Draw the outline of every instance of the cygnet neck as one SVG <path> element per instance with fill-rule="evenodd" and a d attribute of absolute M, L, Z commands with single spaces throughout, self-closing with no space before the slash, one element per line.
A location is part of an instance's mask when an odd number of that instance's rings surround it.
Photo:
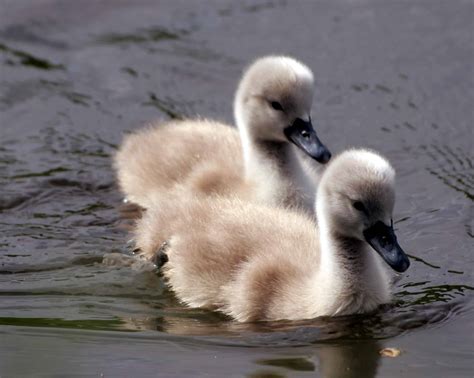
<path fill-rule="evenodd" d="M 389 297 L 389 284 L 383 271 L 380 260 L 366 242 L 345 234 L 341 230 L 337 230 L 330 220 L 331 215 L 327 210 L 327 199 L 324 189 L 319 191 L 316 201 L 316 213 L 318 221 L 318 227 L 320 246 L 320 265 L 318 274 L 324 276 L 319 278 L 319 282 L 324 282 L 327 287 L 328 292 L 342 293 L 346 296 L 352 296 L 362 303 L 367 301 L 369 297 L 384 298 Z M 341 307 L 338 311 L 345 311 Z M 351 306 L 356 305 L 351 302 Z"/>
<path fill-rule="evenodd" d="M 294 146 L 287 142 L 283 141 L 266 140 L 262 138 L 255 137 L 249 133 L 247 127 L 239 125 L 243 149 L 245 176 L 246 180 L 254 183 L 259 189 L 261 199 L 266 203 L 275 204 L 280 204 L 296 206 L 306 209 L 311 213 L 313 212 L 312 206 L 314 199 L 313 195 L 314 190 L 311 186 L 298 158 Z"/>

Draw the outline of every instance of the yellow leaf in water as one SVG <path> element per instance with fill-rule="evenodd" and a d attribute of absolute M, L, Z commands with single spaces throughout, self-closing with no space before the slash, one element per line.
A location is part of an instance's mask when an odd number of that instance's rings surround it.
<path fill-rule="evenodd" d="M 401 350 L 397 348 L 384 348 L 379 351 L 379 354 L 384 357 L 389 357 L 393 358 L 397 357 L 401 354 Z"/>

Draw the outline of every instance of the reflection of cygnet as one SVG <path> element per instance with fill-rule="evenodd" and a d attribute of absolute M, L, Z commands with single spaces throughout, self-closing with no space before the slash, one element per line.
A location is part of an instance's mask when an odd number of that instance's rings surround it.
<path fill-rule="evenodd" d="M 235 117 L 238 129 L 216 122 L 202 119 L 173 121 L 163 125 L 153 125 L 126 137 L 115 158 L 115 165 L 120 186 L 129 200 L 147 209 L 155 193 L 173 191 L 183 188 L 193 193 L 204 194 L 234 195 L 242 199 L 272 205 L 297 205 L 312 212 L 314 199 L 314 179 L 302 165 L 310 159 L 301 159 L 301 153 L 324 164 L 332 157 L 329 151 L 319 140 L 311 123 L 310 114 L 313 95 L 313 76 L 308 67 L 290 57 L 270 56 L 259 59 L 250 66 L 244 74 L 237 90 L 234 105 Z"/>
<path fill-rule="evenodd" d="M 320 366 L 319 370 L 323 378 L 355 378 L 364 377 L 368 378 L 376 376 L 380 356 L 379 352 L 380 348 L 380 344 L 373 340 L 366 340 L 357 342 L 332 344 L 322 344 L 318 346 L 317 351 Z"/>
<path fill-rule="evenodd" d="M 230 198 L 203 198 L 198 201 L 190 199 L 162 200 L 159 208 L 152 206 L 138 223 L 135 232 L 137 246 L 147 259 L 155 259 L 156 253 L 167 256 L 162 271 L 172 289 L 180 300 L 192 307 L 201 307 L 218 310 L 240 321 L 299 319 L 367 312 L 390 300 L 390 280 L 382 264 L 383 260 L 395 270 L 400 272 L 408 269 L 409 261 L 397 242 L 391 222 L 395 197 L 394 190 L 395 172 L 388 162 L 376 153 L 363 150 L 349 150 L 336 157 L 322 176 L 316 201 L 317 226 L 311 218 L 294 210 L 261 206 Z"/>

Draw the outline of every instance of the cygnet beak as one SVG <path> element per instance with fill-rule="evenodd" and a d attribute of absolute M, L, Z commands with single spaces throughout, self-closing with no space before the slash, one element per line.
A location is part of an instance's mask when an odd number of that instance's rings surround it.
<path fill-rule="evenodd" d="M 327 148 L 319 139 L 312 125 L 311 120 L 305 121 L 300 118 L 297 118 L 292 125 L 283 130 L 287 139 L 293 143 L 318 162 L 324 164 L 330 160 L 331 154 Z"/>
<path fill-rule="evenodd" d="M 391 268 L 398 272 L 403 272 L 407 270 L 410 265 L 408 257 L 398 244 L 396 236 L 393 229 L 393 224 L 389 226 L 380 221 L 379 221 L 364 231 L 363 234 L 365 239 L 371 246 L 387 263 Z"/>

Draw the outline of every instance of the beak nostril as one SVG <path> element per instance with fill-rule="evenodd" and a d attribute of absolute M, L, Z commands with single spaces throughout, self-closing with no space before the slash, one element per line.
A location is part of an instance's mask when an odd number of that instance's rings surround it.
<path fill-rule="evenodd" d="M 310 121 L 312 120 L 304 121 L 300 118 L 296 118 L 293 123 L 283 130 L 285 136 L 288 141 L 294 143 L 299 148 L 312 158 L 322 164 L 327 163 L 331 157 L 331 155 L 327 148 L 321 143 Z"/>

